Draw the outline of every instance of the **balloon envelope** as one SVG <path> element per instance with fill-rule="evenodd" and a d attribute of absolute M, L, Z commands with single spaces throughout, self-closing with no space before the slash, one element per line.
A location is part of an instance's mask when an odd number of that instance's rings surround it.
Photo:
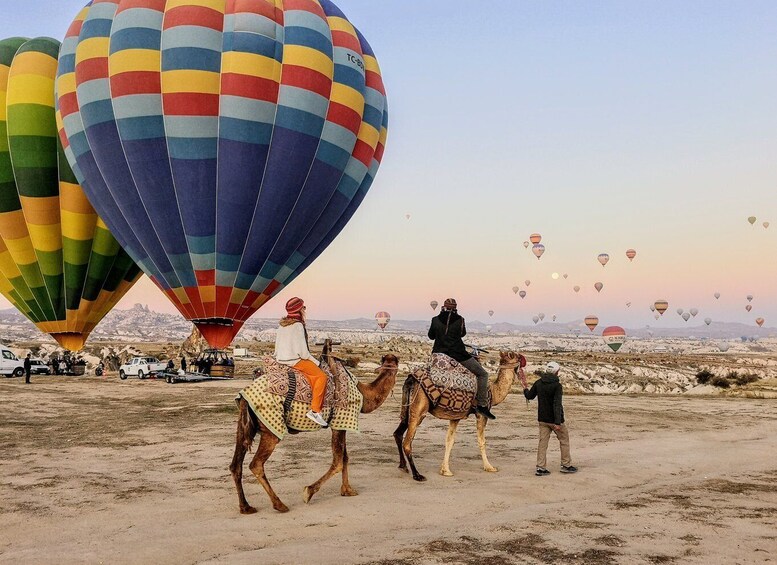
<path fill-rule="evenodd" d="M 532 249 L 533 254 L 538 258 L 538 261 L 544 253 L 545 251 L 545 246 L 542 244 L 535 244 L 532 248 Z"/>
<path fill-rule="evenodd" d="M 573 289 L 575 293 L 579 293 L 580 289 L 581 288 L 577 285 L 576 284 L 573 288 Z"/>
<path fill-rule="evenodd" d="M 533 316 L 532 319 L 535 324 L 537 324 L 539 321 L 539 317 L 537 316 Z"/>
<path fill-rule="evenodd" d="M 381 311 L 375 314 L 375 319 L 378 325 L 381 329 L 385 329 L 389 323 L 391 319 L 389 312 Z"/>
<path fill-rule="evenodd" d="M 48 38 L 26 39 L 12 38 L 0 42 L 0 292 L 23 314 L 43 332 L 49 334 L 66 349 L 76 352 L 82 348 L 91 331 L 133 285 L 142 273 L 129 256 L 123 251 L 87 199 L 64 155 L 57 131 L 54 83 L 60 42 Z"/>
<path fill-rule="evenodd" d="M 439 304 L 438 301 L 434 300 L 430 302 L 430 306 L 433 310 L 435 312 Z"/>
<path fill-rule="evenodd" d="M 598 291 L 596 292 L 601 292 L 601 289 L 602 291 L 604 285 L 600 282 L 597 282 L 594 284 L 594 288 Z"/>
<path fill-rule="evenodd" d="M 604 329 L 602 334 L 605 342 L 614 352 L 617 352 L 626 341 L 626 332 L 621 326 L 611 326 Z"/>
<path fill-rule="evenodd" d="M 538 316 L 542 322 L 545 318 L 545 314 L 543 313 L 539 313 Z"/>
<path fill-rule="evenodd" d="M 699 309 L 697 308 L 691 308 L 690 311 L 691 316 L 695 317 L 698 315 L 699 311 Z"/>
<path fill-rule="evenodd" d="M 716 300 L 720 298 L 721 294 L 719 292 L 715 292 L 714 295 L 714 297 Z"/>
<path fill-rule="evenodd" d="M 532 244 L 528 241 L 524 241 L 523 244 L 524 248 L 527 249 Z"/>
<path fill-rule="evenodd" d="M 584 322 L 591 332 L 595 331 L 594 330 L 598 325 L 599 321 L 598 317 L 593 315 L 590 315 L 585 318 Z"/>
<path fill-rule="evenodd" d="M 747 297 L 746 297 L 748 302 L 752 302 L 753 298 L 754 298 L 753 295 L 747 295 Z"/>
<path fill-rule="evenodd" d="M 628 258 L 631 262 L 635 258 L 637 253 L 636 252 L 634 249 L 628 249 L 626 252 L 627 259 Z"/>
<path fill-rule="evenodd" d="M 766 229 L 770 226 L 770 222 L 766 221 L 767 222 L 763 222 L 762 226 Z"/>
<path fill-rule="evenodd" d="M 686 312 L 682 314 L 682 316 L 683 320 L 687 322 L 690 319 L 691 315 L 689 312 Z"/>
<path fill-rule="evenodd" d="M 92 204 L 131 256 L 186 318 L 194 322 L 211 345 L 220 349 L 229 345 L 246 320 L 307 268 L 337 237 L 367 195 L 383 156 L 388 120 L 385 92 L 377 60 L 367 41 L 330 0 L 295 2 L 180 0 L 103 0 L 84 7 L 68 32 L 60 54 L 57 84 L 62 139 L 66 155 Z"/>
<path fill-rule="evenodd" d="M 523 281 L 525 282 L 525 286 L 529 287 L 531 283 L 531 282 L 532 281 L 528 280 Z"/>
<path fill-rule="evenodd" d="M 527 292 L 523 290 L 522 289 L 519 293 L 520 298 L 523 299 L 527 296 Z"/>
<path fill-rule="evenodd" d="M 747 312 L 750 312 L 752 309 L 752 305 L 748 304 L 745 308 Z"/>
<path fill-rule="evenodd" d="M 604 266 L 609 262 L 610 258 L 608 254 L 604 253 L 603 253 L 598 256 L 598 262 L 603 266 Z"/>
<path fill-rule="evenodd" d="M 659 300 L 654 303 L 655 310 L 661 315 L 665 313 L 669 306 L 669 303 L 665 300 Z"/>
<path fill-rule="evenodd" d="M 757 220 L 758 219 L 754 216 L 750 216 L 749 218 L 748 216 L 748 222 L 752 225 L 754 225 Z"/>
<path fill-rule="evenodd" d="M 764 318 L 759 317 L 759 318 L 756 319 L 756 322 L 759 327 L 762 327 L 765 321 Z"/>
<path fill-rule="evenodd" d="M 712 321 L 712 319 L 708 317 L 704 319 L 704 321 L 707 326 L 711 325 Z"/>
<path fill-rule="evenodd" d="M 492 317 L 494 313 L 494 311 L 493 310 L 489 310 L 488 313 L 489 317 Z"/>
<path fill-rule="evenodd" d="M 538 233 L 532 233 L 530 237 L 530 242 L 533 244 L 538 244 L 542 241 L 542 236 Z"/>
<path fill-rule="evenodd" d="M 516 294 L 519 292 L 520 288 L 521 287 L 515 286 L 511 288 L 515 295 Z"/>

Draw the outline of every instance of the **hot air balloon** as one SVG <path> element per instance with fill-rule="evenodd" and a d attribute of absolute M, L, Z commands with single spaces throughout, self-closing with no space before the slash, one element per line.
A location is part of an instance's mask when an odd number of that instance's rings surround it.
<path fill-rule="evenodd" d="M 534 244 L 538 244 L 542 241 L 542 236 L 538 233 L 532 233 L 529 239 L 531 243 Z"/>
<path fill-rule="evenodd" d="M 515 295 L 516 294 L 519 292 L 520 288 L 519 286 L 515 286 L 511 288 Z"/>
<path fill-rule="evenodd" d="M 377 61 L 370 45 L 330 0 L 293 2 L 182 0 L 103 0 L 84 7 L 69 30 L 60 54 L 57 84 L 62 139 L 66 155 L 92 204 L 127 251 L 214 348 L 227 347 L 247 319 L 308 267 L 339 234 L 361 204 L 376 175 L 384 151 L 388 120 L 385 92 Z"/>
<path fill-rule="evenodd" d="M 66 160 L 57 135 L 54 82 L 60 42 L 47 38 L 26 39 L 14 38 L 0 41 L 0 292 L 23 314 L 43 332 L 49 334 L 68 351 L 79 351 L 93 329 L 134 284 L 142 273 L 129 256 L 121 248 L 90 204 Z"/>
<path fill-rule="evenodd" d="M 596 327 L 598 326 L 599 320 L 597 316 L 593 315 L 590 315 L 585 318 L 584 322 L 591 332 L 593 332 Z"/>
<path fill-rule="evenodd" d="M 687 322 L 690 319 L 691 315 L 689 312 L 686 312 L 681 315 L 682 319 Z"/>
<path fill-rule="evenodd" d="M 552 316 L 552 320 L 554 323 L 557 319 L 557 316 L 555 315 Z"/>
<path fill-rule="evenodd" d="M 680 308 L 679 307 L 676 311 L 678 315 L 682 316 L 683 312 L 684 314 L 684 309 Z"/>
<path fill-rule="evenodd" d="M 750 312 L 752 309 L 752 305 L 748 304 L 745 308 L 747 312 Z"/>
<path fill-rule="evenodd" d="M 538 315 L 541 321 L 544 321 L 545 317 L 545 314 L 543 313 L 539 313 Z"/>
<path fill-rule="evenodd" d="M 708 317 L 704 319 L 704 321 L 707 326 L 711 325 L 712 321 L 712 319 Z"/>
<path fill-rule="evenodd" d="M 382 330 L 386 328 L 389 323 L 391 319 L 390 314 L 384 311 L 379 311 L 381 312 L 376 313 L 375 318 L 377 324 Z"/>
<path fill-rule="evenodd" d="M 730 344 L 726 343 L 720 343 L 722 344 L 718 344 L 718 348 L 720 351 L 725 353 L 726 352 L 730 349 Z"/>
<path fill-rule="evenodd" d="M 529 280 L 525 280 L 524 282 L 526 287 L 529 287 L 531 283 L 531 281 Z"/>
<path fill-rule="evenodd" d="M 579 293 L 580 289 L 580 286 L 576 285 L 573 288 L 573 289 L 575 293 Z"/>
<path fill-rule="evenodd" d="M 407 213 L 406 215 L 405 213 L 405 217 L 408 222 L 411 218 L 411 214 Z"/>
<path fill-rule="evenodd" d="M 697 308 L 691 308 L 690 311 L 691 316 L 695 317 L 698 315 L 699 311 L 699 309 Z"/>
<path fill-rule="evenodd" d="M 655 314 L 654 317 L 657 321 L 659 319 L 661 315 L 659 314 Z"/>
<path fill-rule="evenodd" d="M 554 280 L 558 280 L 559 278 L 559 274 L 555 272 L 551 274 L 551 278 Z"/>
<path fill-rule="evenodd" d="M 604 284 L 600 282 L 596 282 L 593 287 L 597 290 L 596 291 L 600 293 L 603 288 Z"/>
<path fill-rule="evenodd" d="M 434 300 L 430 302 L 430 306 L 433 310 L 435 312 L 439 304 L 438 301 Z"/>
<path fill-rule="evenodd" d="M 527 292 L 523 290 L 522 289 L 519 293 L 520 298 L 523 299 L 527 296 Z"/>
<path fill-rule="evenodd" d="M 762 327 L 765 321 L 764 318 L 760 317 L 755 320 L 758 326 L 761 327 Z"/>
<path fill-rule="evenodd" d="M 668 308 L 669 307 L 669 303 L 665 300 L 659 300 L 654 303 L 654 306 L 656 310 L 662 316 Z"/>
<path fill-rule="evenodd" d="M 532 248 L 532 249 L 533 254 L 537 257 L 538 261 L 544 253 L 545 251 L 545 246 L 542 244 L 535 244 Z"/>
<path fill-rule="evenodd" d="M 524 248 L 527 249 L 528 249 L 531 244 L 529 241 L 524 241 L 523 244 Z"/>
<path fill-rule="evenodd" d="M 605 342 L 614 352 L 617 352 L 626 341 L 626 332 L 621 326 L 611 326 L 604 329 L 602 334 Z"/>
<path fill-rule="evenodd" d="M 535 325 L 539 322 L 539 317 L 537 316 L 533 316 L 532 319 Z"/>
<path fill-rule="evenodd" d="M 494 311 L 493 310 L 489 310 L 488 313 L 489 317 L 492 317 L 494 313 Z"/>
<path fill-rule="evenodd" d="M 598 255 L 598 261 L 603 267 L 609 262 L 610 258 L 608 254 L 604 253 Z"/>
<path fill-rule="evenodd" d="M 633 261 L 633 260 L 636 256 L 637 252 L 633 249 L 629 249 L 626 251 L 626 255 L 629 260 L 629 261 Z"/>
<path fill-rule="evenodd" d="M 566 274 L 563 274 L 563 278 L 566 280 L 568 278 L 568 274 L 564 273 Z"/>
<path fill-rule="evenodd" d="M 627 302 L 626 305 L 627 308 L 631 308 L 630 307 L 632 303 L 631 302 Z"/>
<path fill-rule="evenodd" d="M 749 218 L 748 216 L 748 222 L 752 225 L 754 225 L 757 220 L 758 219 L 754 216 L 750 216 Z"/>
<path fill-rule="evenodd" d="M 754 298 L 753 295 L 747 295 L 747 297 L 746 298 L 748 302 L 752 302 L 753 298 Z"/>
<path fill-rule="evenodd" d="M 720 298 L 721 294 L 719 292 L 715 292 L 714 295 L 714 297 L 716 300 Z"/>
<path fill-rule="evenodd" d="M 770 227 L 770 222 L 766 221 L 762 224 L 764 228 L 764 229 L 768 229 L 769 225 Z"/>
<path fill-rule="evenodd" d="M 656 310 L 656 309 L 655 305 L 651 304 L 649 307 L 649 308 L 651 312 L 655 312 Z"/>
<path fill-rule="evenodd" d="M 490 333 L 491 333 L 492 329 L 492 326 L 491 325 L 487 325 L 486 328 L 487 332 Z"/>
<path fill-rule="evenodd" d="M 654 336 L 654 332 L 651 330 L 650 330 L 647 332 L 649 336 L 650 337 L 652 338 Z"/>

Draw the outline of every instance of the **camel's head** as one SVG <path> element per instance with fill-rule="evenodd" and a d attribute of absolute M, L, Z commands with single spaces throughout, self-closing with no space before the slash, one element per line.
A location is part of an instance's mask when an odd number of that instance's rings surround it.
<path fill-rule="evenodd" d="M 500 366 L 514 366 L 514 370 L 517 371 L 521 368 L 526 366 L 526 360 L 524 356 L 520 354 L 510 351 L 500 351 Z"/>
<path fill-rule="evenodd" d="M 388 368 L 386 369 L 398 368 L 399 362 L 398 357 L 392 354 L 385 354 L 381 359 L 381 368 Z"/>

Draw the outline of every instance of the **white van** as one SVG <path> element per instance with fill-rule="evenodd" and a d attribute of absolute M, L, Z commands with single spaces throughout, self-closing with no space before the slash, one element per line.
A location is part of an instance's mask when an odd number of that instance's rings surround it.
<path fill-rule="evenodd" d="M 15 376 L 16 377 L 21 377 L 24 373 L 23 360 L 18 359 L 16 355 L 11 350 L 4 346 L 0 346 L 0 375 L 4 375 L 7 377 Z"/>

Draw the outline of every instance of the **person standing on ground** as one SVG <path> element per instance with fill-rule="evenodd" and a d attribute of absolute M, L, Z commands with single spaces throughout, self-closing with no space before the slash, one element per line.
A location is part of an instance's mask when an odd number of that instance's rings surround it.
<path fill-rule="evenodd" d="M 25 381 L 26 384 L 30 384 L 31 370 L 31 355 L 32 354 L 28 353 L 24 361 Z"/>
<path fill-rule="evenodd" d="M 538 399 L 538 411 L 539 441 L 535 476 L 545 476 L 551 473 L 546 467 L 546 455 L 551 432 L 554 432 L 560 443 L 561 459 L 561 473 L 577 473 L 577 468 L 573 466 L 571 460 L 568 428 L 565 424 L 562 400 L 562 386 L 558 377 L 560 366 L 557 362 L 551 362 L 546 365 L 545 371 L 540 373 L 540 377 L 530 388 L 524 388 L 524 395 L 527 400 Z"/>
<path fill-rule="evenodd" d="M 182 355 L 181 360 L 181 368 L 185 373 L 187 369 L 187 362 L 186 357 Z"/>
<path fill-rule="evenodd" d="M 488 405 L 488 373 L 474 357 L 468 353 L 462 339 L 466 334 L 465 320 L 457 313 L 457 303 L 455 299 L 447 298 L 439 315 L 433 318 L 427 336 L 434 341 L 432 352 L 444 354 L 452 358 L 476 376 L 477 380 L 476 412 L 492 420 L 496 418 L 491 412 Z"/>

